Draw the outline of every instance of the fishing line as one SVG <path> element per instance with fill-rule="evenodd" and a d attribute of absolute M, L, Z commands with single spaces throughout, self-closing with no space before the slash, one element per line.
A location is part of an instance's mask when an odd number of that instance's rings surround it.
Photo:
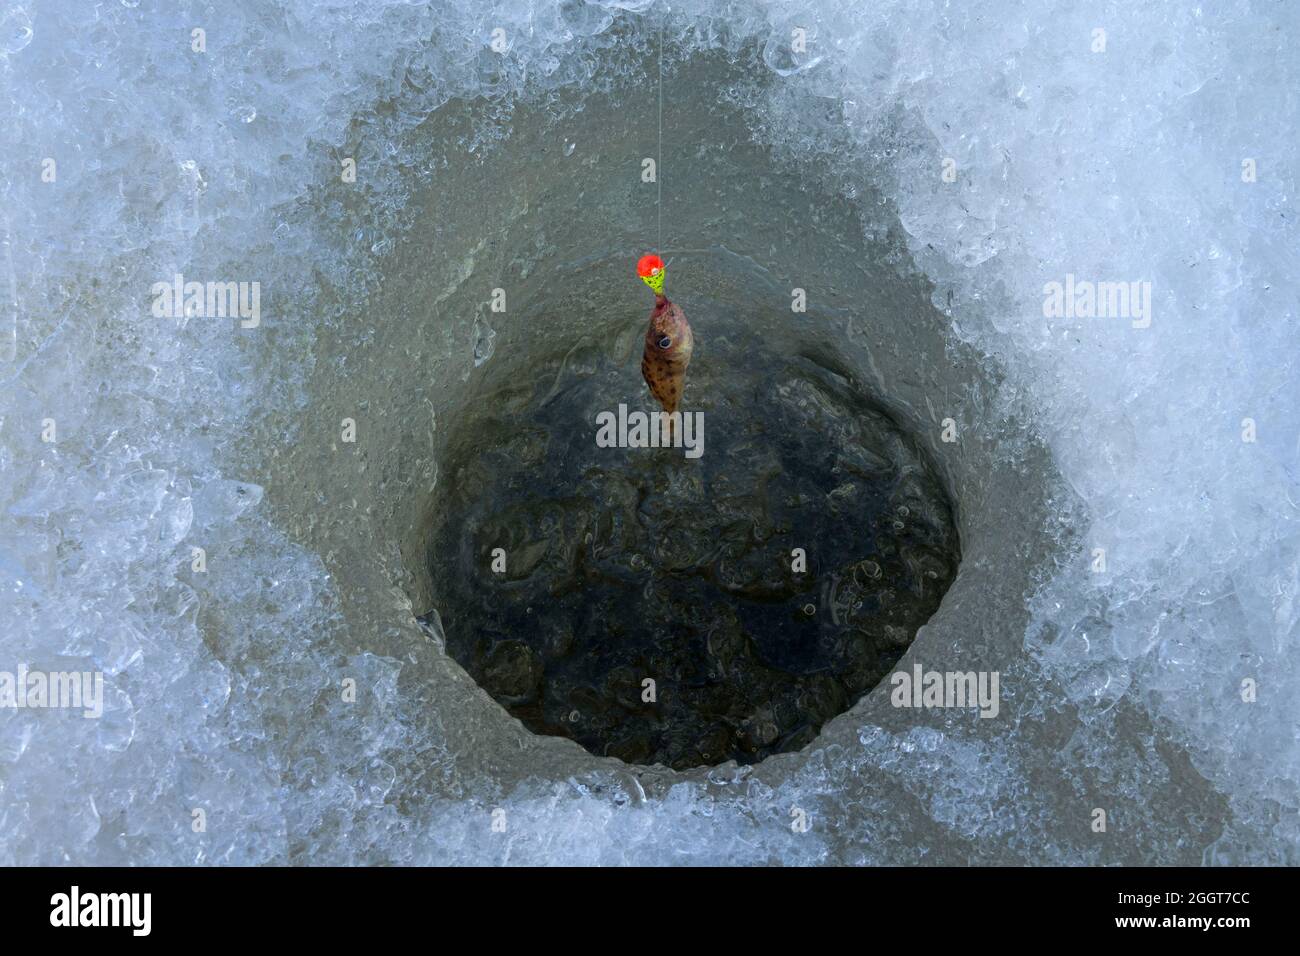
<path fill-rule="evenodd" d="M 663 41 L 664 23 L 668 9 L 666 4 L 661 17 L 659 28 L 658 77 L 658 154 L 656 162 L 657 202 L 658 235 L 657 248 L 662 249 L 662 181 L 663 171 L 662 156 L 663 134 Z"/>

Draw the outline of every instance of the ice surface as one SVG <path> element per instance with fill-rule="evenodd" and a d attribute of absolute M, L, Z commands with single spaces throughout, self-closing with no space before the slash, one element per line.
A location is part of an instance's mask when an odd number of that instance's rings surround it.
<path fill-rule="evenodd" d="M 0 861 L 7 863 L 508 862 L 1300 862 L 1300 744 L 1295 733 L 1300 593 L 1296 177 L 1300 11 L 1285 3 L 799 2 L 646 2 L 426 3 L 78 2 L 9 5 L 1 16 L 0 329 L 0 667 L 102 670 L 106 712 L 98 722 L 51 711 L 0 709 Z M 999 471 L 996 484 L 952 464 L 966 514 L 964 568 L 919 654 L 1018 647 L 1003 677 L 1010 723 L 993 734 L 957 718 L 910 723 L 868 701 L 810 750 L 752 769 L 654 779 L 525 739 L 417 628 L 391 540 L 348 538 L 337 529 L 398 523 L 384 492 L 431 495 L 437 463 L 415 453 L 384 458 L 359 445 L 312 503 L 284 489 L 321 478 L 283 470 L 321 419 L 396 429 L 351 390 L 405 316 L 364 310 L 409 200 L 457 170 L 402 150 L 412 130 L 457 96 L 484 97 L 457 130 L 457 165 L 487 170 L 510 135 L 515 93 L 536 102 L 641 76 L 663 18 L 670 53 L 714 51 L 754 74 L 709 98 L 743 107 L 757 137 L 795 165 L 808 160 L 874 224 L 876 186 L 958 341 L 998 369 L 997 386 L 960 398 L 967 459 Z M 175 275 L 263 283 L 262 328 L 199 316 L 151 317 L 150 286 Z M 1043 285 L 1066 276 L 1152 283 L 1153 320 L 1044 318 Z M 451 302 L 482 273 L 494 247 L 456 244 L 472 213 L 446 208 L 440 260 L 423 263 Z M 451 385 L 473 361 L 472 313 L 411 346 L 448 377 L 427 434 L 459 409 Z M 1009 636 L 1022 543 L 1008 539 L 1017 513 L 1061 532 L 1033 583 L 1028 623 Z M 1013 423 L 1030 423 L 1064 482 L 1039 512 L 1013 478 L 1040 470 Z M 580 179 L 610 163 L 595 132 L 555 155 Z M 489 372 L 526 345 L 518 328 L 495 321 Z M 1115 839 L 1097 841 L 1086 826 L 1093 805 L 1111 808 Z M 532 197 L 499 197 L 503 223 L 526 223 Z M 548 225 L 515 267 L 525 277 L 541 263 Z M 795 27 L 809 31 L 809 55 L 782 49 Z M 348 192 L 336 187 L 347 158 L 360 172 Z M 791 832 L 792 809 L 811 815 L 807 833 Z M 494 808 L 506 810 L 507 833 L 489 831 Z M 751 223 L 757 245 L 781 222 Z M 1258 701 L 1242 702 L 1244 678 L 1258 681 Z"/>

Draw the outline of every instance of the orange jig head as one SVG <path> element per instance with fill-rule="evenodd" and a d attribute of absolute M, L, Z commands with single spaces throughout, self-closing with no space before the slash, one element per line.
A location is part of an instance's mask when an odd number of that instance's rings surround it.
<path fill-rule="evenodd" d="M 665 264 L 659 256 L 654 254 L 647 254 L 639 260 L 637 267 L 638 274 L 644 283 L 658 296 L 664 296 Z"/>

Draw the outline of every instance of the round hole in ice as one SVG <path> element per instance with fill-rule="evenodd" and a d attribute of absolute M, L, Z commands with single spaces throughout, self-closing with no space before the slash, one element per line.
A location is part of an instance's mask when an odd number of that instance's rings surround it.
<path fill-rule="evenodd" d="M 560 779 L 589 770 L 613 751 L 597 740 L 587 750 L 570 739 L 589 712 L 575 705 L 562 715 L 564 736 L 531 732 L 485 691 L 451 651 L 473 636 L 475 606 L 456 607 L 452 582 L 495 573 L 479 536 L 449 530 L 500 489 L 459 487 L 458 471 L 486 449 L 528 445 L 538 430 L 588 456 L 596 453 L 596 414 L 619 407 L 652 409 L 638 366 L 651 299 L 634 268 L 642 254 L 657 250 L 667 262 L 667 292 L 688 311 L 697 335 L 682 410 L 706 412 L 705 452 L 698 462 L 619 449 L 645 486 L 681 494 L 648 525 L 626 571 L 674 582 L 684 575 L 671 556 L 703 533 L 675 534 L 671 522 L 690 515 L 688 489 L 666 486 L 669 475 L 714 475 L 752 425 L 756 450 L 772 452 L 809 430 L 793 411 L 820 392 L 832 395 L 836 421 L 882 415 L 916 448 L 946 496 L 961 543 L 961 567 L 938 608 L 902 652 L 897 667 L 994 670 L 1022 651 L 1014 638 L 1032 576 L 1052 556 L 1050 463 L 1024 423 L 989 411 L 1001 374 L 996 364 L 952 336 L 954 318 L 935 309 L 933 290 L 901 245 L 892 208 L 874 195 L 869 168 L 833 175 L 817 162 L 791 164 L 755 142 L 744 113 L 717 95 L 716 64 L 701 59 L 674 80 L 687 97 L 665 144 L 664 244 L 656 249 L 656 206 L 623 158 L 655 155 L 655 129 L 627 107 L 627 90 L 574 92 L 569 106 L 519 104 L 507 139 L 485 142 L 474 132 L 477 104 L 452 104 L 407 135 L 409 152 L 422 157 L 406 183 L 400 231 L 361 220 L 356 230 L 376 255 L 365 292 L 316 329 L 308 401 L 326 414 L 293 418 L 296 439 L 273 469 L 280 480 L 269 492 L 339 580 L 350 641 L 403 663 L 395 694 L 465 759 L 493 774 Z M 797 753 L 754 750 L 754 774 L 781 776 L 819 750 L 853 740 L 865 720 L 890 726 L 916 717 L 894 708 L 885 682 L 821 725 L 814 743 Z M 805 547 L 812 573 L 837 572 L 870 554 L 824 536 L 826 514 L 789 508 L 791 528 L 780 548 Z M 792 604 L 795 631 L 834 625 L 833 598 L 819 590 Z M 551 474 L 547 494 L 595 492 L 577 466 Z M 532 661 L 506 647 L 486 683 L 532 673 Z M 518 570 L 525 527 L 503 542 L 507 576 Z M 635 705 L 654 678 L 656 699 L 664 700 L 665 680 L 642 668 L 633 685 Z M 694 502 L 699 509 L 725 508 L 727 491 L 715 481 Z M 853 437 L 814 427 L 809 437 L 842 449 Z M 509 456 L 485 477 L 508 484 L 520 464 Z M 684 773 L 636 770 L 639 779 L 672 781 Z M 354 443 L 340 444 L 340 421 L 355 422 Z M 883 524 L 886 534 L 908 528 L 902 513 Z M 577 140 L 585 147 L 567 156 L 557 144 Z M 543 612 L 525 602 L 526 623 Z M 678 767 L 707 758 L 683 754 Z M 846 204 L 845 189 L 865 200 Z M 845 482 L 819 489 L 824 498 Z"/>

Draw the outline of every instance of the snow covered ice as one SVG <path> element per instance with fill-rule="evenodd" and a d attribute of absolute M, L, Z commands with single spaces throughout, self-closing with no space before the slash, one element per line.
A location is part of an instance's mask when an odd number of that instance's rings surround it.
<path fill-rule="evenodd" d="M 0 15 L 0 231 L 0 668 L 103 673 L 103 716 L 0 707 L 0 863 L 1300 863 L 1300 487 L 1299 237 L 1296 214 L 1300 9 L 1263 0 L 1151 3 L 687 0 L 527 2 L 65 1 L 6 5 Z M 653 87 L 661 22 L 665 40 L 664 241 L 682 292 L 737 310 L 754 294 L 777 303 L 754 322 L 838 357 L 928 443 L 956 500 L 963 559 L 956 582 L 898 665 L 1000 672 L 1000 713 L 894 708 L 881 685 L 798 753 L 684 772 L 629 766 L 526 731 L 471 681 L 416 618 L 435 603 L 420 570 L 447 434 L 472 424 L 483 388 L 524 370 L 529 354 L 583 330 L 528 325 L 545 308 L 602 306 L 609 322 L 642 312 L 635 288 L 603 293 L 605 281 L 654 241 L 655 201 L 638 187 L 641 157 L 656 155 Z M 156 317 L 150 289 L 176 277 L 259 285 L 259 322 L 184 308 Z M 1149 315 L 1095 308 L 1050 315 L 1044 289 L 1069 277 L 1096 284 L 1150 284 Z M 819 304 L 791 327 L 790 287 Z M 510 311 L 483 313 L 496 286 L 508 287 Z M 794 29 L 807 31 L 805 53 L 785 46 Z"/>

